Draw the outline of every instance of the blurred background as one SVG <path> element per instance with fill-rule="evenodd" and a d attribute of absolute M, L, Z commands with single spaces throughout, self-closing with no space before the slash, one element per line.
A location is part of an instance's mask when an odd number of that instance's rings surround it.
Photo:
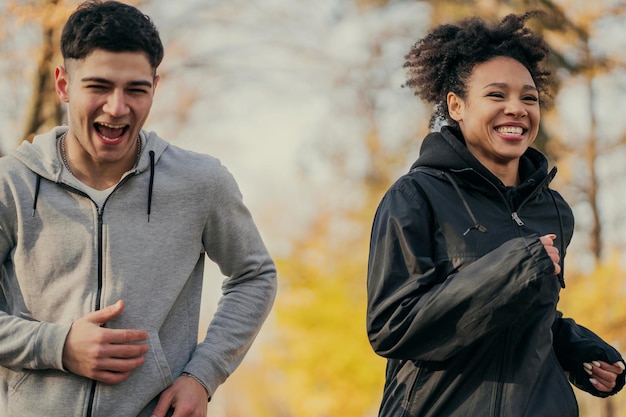
<path fill-rule="evenodd" d="M 553 184 L 576 210 L 577 230 L 566 259 L 566 287 L 561 294 L 560 309 L 626 353 L 626 226 L 623 213 L 626 209 L 626 0 L 541 0 L 432 0 L 145 0 L 132 2 L 153 18 L 162 35 L 166 52 L 153 110 L 146 126 L 176 145 L 217 156 L 235 176 L 279 270 L 279 295 L 272 313 L 249 355 L 208 406 L 210 417 L 375 417 L 381 397 L 385 362 L 371 351 L 365 333 L 365 284 L 370 226 L 378 202 L 391 183 L 409 168 L 427 131 L 431 109 L 402 86 L 404 54 L 431 26 L 473 15 L 494 19 L 534 9 L 546 10 L 546 16 L 528 23 L 536 31 L 543 34 L 552 49 L 550 67 L 555 76 L 553 107 L 543 112 L 542 131 L 536 144 L 560 170 Z M 0 154 L 5 154 L 21 142 L 66 120 L 54 90 L 54 68 L 61 63 L 58 48 L 59 29 L 78 3 L 72 0 L 0 0 Z M 601 401 L 577 390 L 582 417 L 626 417 L 626 393 Z M 216 267 L 208 266 L 201 328 L 206 328 L 220 294 L 221 277 Z"/>

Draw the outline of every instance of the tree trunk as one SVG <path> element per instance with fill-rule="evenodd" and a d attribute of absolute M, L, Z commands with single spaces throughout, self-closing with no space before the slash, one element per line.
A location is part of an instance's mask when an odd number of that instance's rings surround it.
<path fill-rule="evenodd" d="M 59 37 L 60 27 L 49 26 L 51 27 L 42 27 L 42 39 L 41 52 L 37 64 L 37 68 L 33 82 L 33 89 L 22 136 L 19 141 L 26 140 L 32 140 L 33 136 L 36 134 L 49 129 L 62 123 L 63 115 L 63 110 L 57 98 L 54 85 L 54 70 L 56 65 L 59 61 Z M 58 0 L 47 0 L 45 5 L 54 7 L 58 4 Z"/>

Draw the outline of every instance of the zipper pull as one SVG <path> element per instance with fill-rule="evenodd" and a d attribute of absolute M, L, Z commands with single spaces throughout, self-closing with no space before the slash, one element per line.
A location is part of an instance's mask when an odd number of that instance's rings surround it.
<path fill-rule="evenodd" d="M 512 219 L 515 221 L 518 226 L 523 226 L 524 224 L 524 223 L 518 215 L 517 212 L 513 212 L 511 215 Z"/>

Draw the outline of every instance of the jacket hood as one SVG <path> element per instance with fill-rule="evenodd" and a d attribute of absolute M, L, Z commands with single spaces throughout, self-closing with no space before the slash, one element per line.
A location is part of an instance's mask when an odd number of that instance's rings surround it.
<path fill-rule="evenodd" d="M 430 133 L 424 140 L 421 147 L 420 155 L 411 168 L 412 169 L 422 166 L 448 171 L 472 171 L 487 179 L 504 191 L 507 187 L 490 171 L 475 158 L 467 148 L 461 132 L 457 129 L 445 125 L 440 132 Z M 545 180 L 548 175 L 548 162 L 544 155 L 535 149 L 529 147 L 520 159 L 520 186 L 516 187 L 521 191 L 526 187 L 531 188 Z"/>
<path fill-rule="evenodd" d="M 65 182 L 71 185 L 77 181 L 63 169 L 63 163 L 58 148 L 58 138 L 68 130 L 68 126 L 60 126 L 54 128 L 48 132 L 34 137 L 32 143 L 25 141 L 16 149 L 10 152 L 10 155 L 20 161 L 36 174 L 41 177 L 56 183 Z M 168 143 L 160 138 L 153 132 L 141 130 L 140 137 L 142 141 L 142 152 L 135 168 L 135 172 L 139 173 L 149 169 L 151 165 L 151 153 L 154 153 L 154 158 L 155 164 L 168 145 Z"/>

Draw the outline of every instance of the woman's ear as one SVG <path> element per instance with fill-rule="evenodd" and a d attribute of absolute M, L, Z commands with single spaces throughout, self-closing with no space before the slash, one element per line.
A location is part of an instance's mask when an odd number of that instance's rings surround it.
<path fill-rule="evenodd" d="M 449 92 L 447 96 L 447 100 L 448 110 L 450 117 L 454 120 L 458 122 L 462 121 L 464 106 L 464 101 L 457 94 L 453 92 Z"/>

